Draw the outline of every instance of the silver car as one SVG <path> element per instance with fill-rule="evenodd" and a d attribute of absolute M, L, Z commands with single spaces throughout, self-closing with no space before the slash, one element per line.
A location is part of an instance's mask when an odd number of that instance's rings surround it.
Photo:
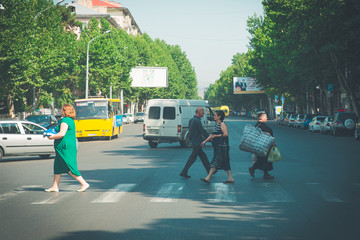
<path fill-rule="evenodd" d="M 32 122 L 19 120 L 0 120 L 0 161 L 3 156 L 20 155 L 38 155 L 42 158 L 47 158 L 51 155 L 55 154 L 55 152 L 53 144 L 54 140 L 50 140 L 46 137 L 43 137 L 43 134 L 46 129 L 38 124 Z"/>

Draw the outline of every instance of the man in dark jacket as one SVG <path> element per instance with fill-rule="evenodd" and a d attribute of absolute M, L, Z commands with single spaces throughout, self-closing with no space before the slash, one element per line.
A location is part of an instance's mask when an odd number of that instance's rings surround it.
<path fill-rule="evenodd" d="M 202 149 L 201 142 L 209 136 L 209 135 L 203 127 L 201 123 L 201 119 L 204 115 L 204 109 L 200 107 L 199 106 L 196 110 L 196 114 L 189 122 L 189 132 L 188 134 L 190 141 L 191 139 L 193 151 L 189 157 L 187 162 L 185 166 L 179 175 L 185 178 L 189 178 L 191 177 L 187 174 L 189 169 L 196 160 L 198 155 L 199 156 L 207 172 L 209 172 L 210 168 L 210 163 L 206 155 Z"/>

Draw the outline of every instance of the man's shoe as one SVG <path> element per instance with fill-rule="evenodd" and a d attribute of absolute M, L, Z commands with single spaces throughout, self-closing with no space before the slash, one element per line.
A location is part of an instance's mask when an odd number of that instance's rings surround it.
<path fill-rule="evenodd" d="M 250 175 L 253 177 L 255 177 L 254 172 L 255 174 L 255 170 L 251 167 L 250 166 L 249 171 Z"/>
<path fill-rule="evenodd" d="M 182 177 L 187 178 L 189 178 L 192 177 L 188 175 L 183 173 L 178 174 Z"/>
<path fill-rule="evenodd" d="M 274 179 L 274 176 L 273 176 L 269 174 L 266 175 L 265 176 L 264 174 L 263 179 L 270 180 Z"/>

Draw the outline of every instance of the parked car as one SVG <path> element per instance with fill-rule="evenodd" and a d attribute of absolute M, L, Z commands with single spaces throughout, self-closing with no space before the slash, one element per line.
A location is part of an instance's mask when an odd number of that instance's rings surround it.
<path fill-rule="evenodd" d="M 330 126 L 334 118 L 334 116 L 329 116 L 327 117 L 326 117 L 324 121 L 320 124 L 320 133 L 322 134 L 326 134 L 330 133 L 331 129 L 331 127 Z"/>
<path fill-rule="evenodd" d="M 131 113 L 126 113 L 127 119 L 129 124 L 130 123 L 134 123 L 134 115 Z"/>
<path fill-rule="evenodd" d="M 134 123 L 140 122 L 144 122 L 145 113 L 143 112 L 139 112 L 135 114 Z"/>
<path fill-rule="evenodd" d="M 354 136 L 356 140 L 360 140 L 360 119 L 356 124 L 354 134 Z"/>
<path fill-rule="evenodd" d="M 313 114 L 306 114 L 303 120 L 303 123 L 302 128 L 307 129 L 308 129 L 308 128 L 310 121 L 316 116 Z"/>
<path fill-rule="evenodd" d="M 128 118 L 126 114 L 123 114 L 122 117 L 122 123 L 125 124 L 129 124 L 129 122 Z"/>
<path fill-rule="evenodd" d="M 303 114 L 298 114 L 296 118 L 296 123 L 295 127 L 298 128 L 302 127 L 305 115 Z"/>
<path fill-rule="evenodd" d="M 288 126 L 289 120 L 290 117 L 292 113 L 286 113 L 284 118 L 282 124 Z"/>
<path fill-rule="evenodd" d="M 311 132 L 320 132 L 320 125 L 326 118 L 326 116 L 317 116 L 313 118 L 309 124 L 308 129 Z"/>
<path fill-rule="evenodd" d="M 36 123 L 46 128 L 50 128 L 51 126 L 55 126 L 59 123 L 58 122 L 57 118 L 53 115 L 30 115 L 26 117 L 26 120 Z"/>
<path fill-rule="evenodd" d="M 297 124 L 296 119 L 298 114 L 291 114 L 288 119 L 288 121 L 287 125 L 290 127 L 296 127 L 296 122 Z"/>
<path fill-rule="evenodd" d="M 51 155 L 55 153 L 53 145 L 53 140 L 49 140 L 47 137 L 43 137 L 43 133 L 47 129 L 37 124 L 32 122 L 21 120 L 0 120 L 0 161 L 3 156 L 20 155 L 38 155 L 42 158 L 47 158 Z"/>
<path fill-rule="evenodd" d="M 355 130 L 356 116 L 356 114 L 352 112 L 338 112 L 335 116 L 333 121 L 331 125 L 331 134 L 334 136 L 336 136 L 340 134 L 353 134 Z"/>

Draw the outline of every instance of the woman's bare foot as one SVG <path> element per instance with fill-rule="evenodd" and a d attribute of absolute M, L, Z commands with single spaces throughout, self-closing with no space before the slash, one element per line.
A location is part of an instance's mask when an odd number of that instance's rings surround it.
<path fill-rule="evenodd" d="M 78 190 L 76 191 L 80 192 L 83 192 L 87 190 L 90 186 L 90 185 L 86 183 L 87 184 L 82 185 L 82 187 Z"/>
<path fill-rule="evenodd" d="M 44 190 L 47 192 L 59 192 L 59 189 L 53 188 L 49 188 Z"/>

